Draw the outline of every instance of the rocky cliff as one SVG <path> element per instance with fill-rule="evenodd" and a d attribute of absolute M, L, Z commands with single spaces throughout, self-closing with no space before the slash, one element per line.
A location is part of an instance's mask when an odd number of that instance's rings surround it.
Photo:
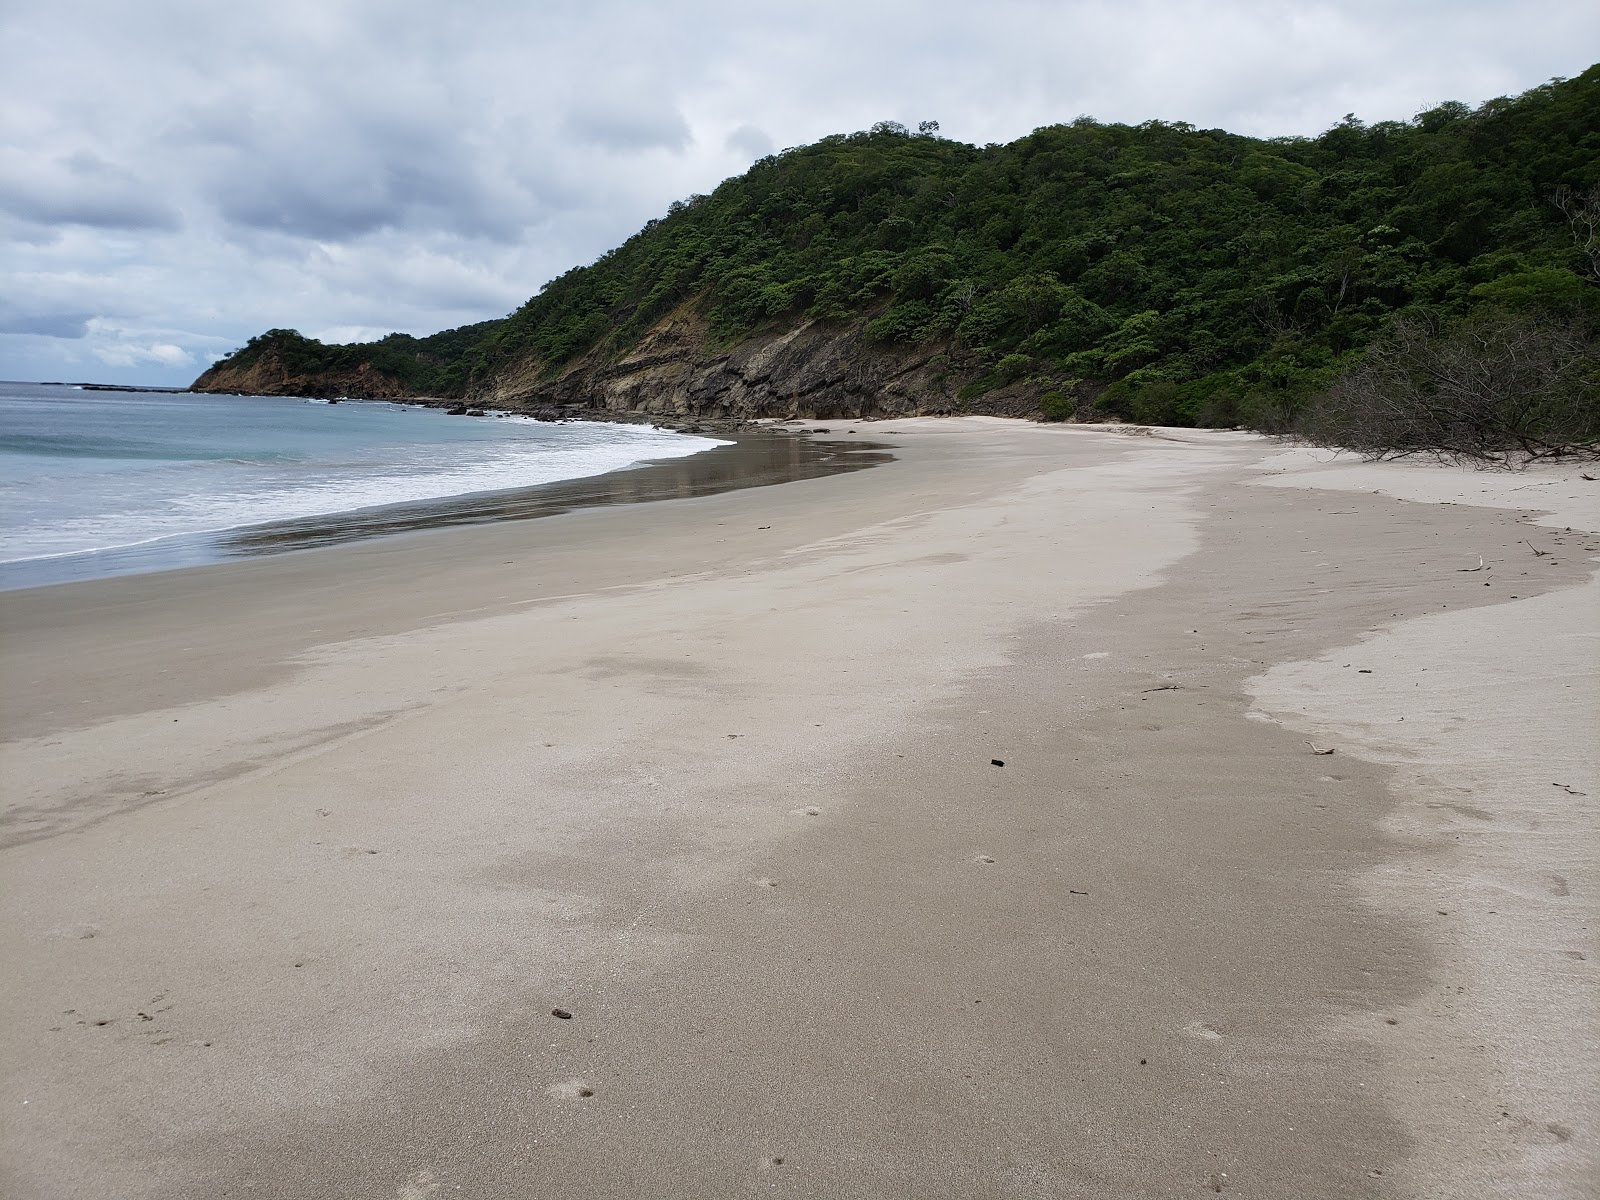
<path fill-rule="evenodd" d="M 761 417 L 842 418 L 953 411 L 956 391 L 942 355 L 928 352 L 887 352 L 866 345 L 859 323 L 806 323 L 784 332 L 753 337 L 725 350 L 716 349 L 701 317 L 690 309 L 666 318 L 624 356 L 609 361 L 591 352 L 553 381 L 517 371 L 507 372 L 472 398 L 499 407 L 572 407 L 680 418 L 752 418 Z"/>
<path fill-rule="evenodd" d="M 967 401 L 959 389 L 973 377 L 972 365 L 952 360 L 950 346 L 933 345 L 907 349 L 875 345 L 864 334 L 865 321 L 807 322 L 786 330 L 756 335 L 730 347 L 718 347 L 699 311 L 688 305 L 656 324 L 637 345 L 618 358 L 594 349 L 552 378 L 535 358 L 511 362 L 462 397 L 438 398 L 418 395 L 396 378 L 365 363 L 352 370 L 296 374 L 270 349 L 245 367 L 222 361 L 195 381 L 196 391 L 417 400 L 546 413 L 560 410 L 644 415 L 669 421 L 772 418 L 839 419 L 974 412 L 1015 416 L 1039 415 L 1038 388 L 1020 384 L 992 390 Z"/>
<path fill-rule="evenodd" d="M 306 372 L 287 366 L 280 352 L 270 348 L 259 357 L 244 365 L 225 360 L 208 369 L 190 386 L 192 391 L 209 393 L 317 397 L 348 397 L 368 399 L 419 399 L 398 379 L 364 362 L 348 370 Z"/>

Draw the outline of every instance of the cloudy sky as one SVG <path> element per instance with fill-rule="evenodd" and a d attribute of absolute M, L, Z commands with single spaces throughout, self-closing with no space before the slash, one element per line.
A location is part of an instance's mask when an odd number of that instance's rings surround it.
<path fill-rule="evenodd" d="M 1475 103 L 1583 71 L 1600 49 L 1600 7 L 1591 0 L 988 0 L 809 0 L 805 4 L 734 0 L 106 0 L 0 1 L 0 378 L 182 384 L 257 331 L 287 325 L 325 340 L 363 340 L 395 329 L 420 334 L 505 314 L 553 277 L 618 243 L 677 198 L 708 190 L 768 151 L 887 120 L 940 120 L 945 137 L 995 143 L 1084 114 L 1108 121 L 1179 120 L 1259 135 L 1316 134 L 1350 111 L 1367 120 L 1403 119 L 1449 98 Z"/>

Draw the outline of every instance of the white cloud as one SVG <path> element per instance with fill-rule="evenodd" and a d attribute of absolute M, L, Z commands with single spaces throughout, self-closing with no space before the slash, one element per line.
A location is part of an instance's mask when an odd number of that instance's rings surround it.
<path fill-rule="evenodd" d="M 1310 0 L 1291 7 L 1274 0 L 999 0 L 984 6 L 942 0 L 816 0 L 805 6 L 759 6 L 737 1 L 485 0 L 467 7 L 408 0 L 145 0 L 57 0 L 51 5 L 8 5 L 0 17 L 0 63 L 9 96 L 0 111 L 0 377 L 61 376 L 99 365 L 129 381 L 186 382 L 185 370 L 275 324 L 310 330 L 433 330 L 504 314 L 553 277 L 620 242 L 674 199 L 709 190 L 765 152 L 887 120 L 939 119 L 946 137 L 997 142 L 1082 114 L 1128 123 L 1159 117 L 1260 135 L 1317 133 L 1351 111 L 1369 120 L 1404 118 L 1448 98 L 1476 102 L 1584 70 L 1600 39 L 1600 10 L 1588 0 Z M 95 319 L 127 331 L 113 341 Z"/>
<path fill-rule="evenodd" d="M 354 325 L 339 325 L 326 328 L 307 331 L 307 336 L 326 343 L 348 344 L 374 342 L 395 331 L 378 327 Z"/>
<path fill-rule="evenodd" d="M 166 343 L 143 345 L 118 343 L 95 346 L 92 352 L 95 358 L 110 366 L 119 367 L 135 367 L 145 364 L 158 364 L 165 367 L 189 367 L 195 363 L 193 356 L 179 346 Z"/>

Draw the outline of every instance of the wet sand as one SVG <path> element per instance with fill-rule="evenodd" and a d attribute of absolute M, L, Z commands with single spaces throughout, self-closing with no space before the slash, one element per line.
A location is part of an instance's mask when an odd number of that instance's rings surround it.
<path fill-rule="evenodd" d="M 1240 434 L 1126 435 L 967 418 L 858 426 L 897 458 L 873 470 L 732 493 L 415 535 L 183 572 L 0 595 L 5 644 L 5 1196 L 728 1196 L 1587 1196 L 1597 1179 L 1596 728 L 1598 493 L 1571 468 L 1517 476 L 1319 461 Z"/>
<path fill-rule="evenodd" d="M 215 532 L 173 536 L 107 550 L 0 563 L 0 589 L 21 589 L 220 564 L 246 557 L 345 544 L 402 533 L 558 515 L 582 508 L 687 498 L 831 475 L 870 467 L 884 458 L 875 446 L 858 438 L 846 444 L 831 439 L 803 437 L 778 427 L 750 428 L 721 436 L 724 444 L 683 458 L 648 460 L 628 469 L 525 488 L 475 493 L 365 508 Z"/>

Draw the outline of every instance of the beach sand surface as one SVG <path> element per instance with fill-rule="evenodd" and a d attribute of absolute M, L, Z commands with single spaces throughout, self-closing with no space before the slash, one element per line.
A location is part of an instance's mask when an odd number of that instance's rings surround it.
<path fill-rule="evenodd" d="M 894 462 L 832 478 L 377 540 L 206 568 L 2 594 L 4 1065 L 0 1193 L 7 1197 L 898 1196 L 1588 1197 L 1597 1191 L 1600 1012 L 1597 968 L 1600 488 L 1569 467 L 1505 474 L 1334 459 L 1235 433 L 1088 430 L 969 418 L 871 423 L 829 437 L 892 444 Z"/>

